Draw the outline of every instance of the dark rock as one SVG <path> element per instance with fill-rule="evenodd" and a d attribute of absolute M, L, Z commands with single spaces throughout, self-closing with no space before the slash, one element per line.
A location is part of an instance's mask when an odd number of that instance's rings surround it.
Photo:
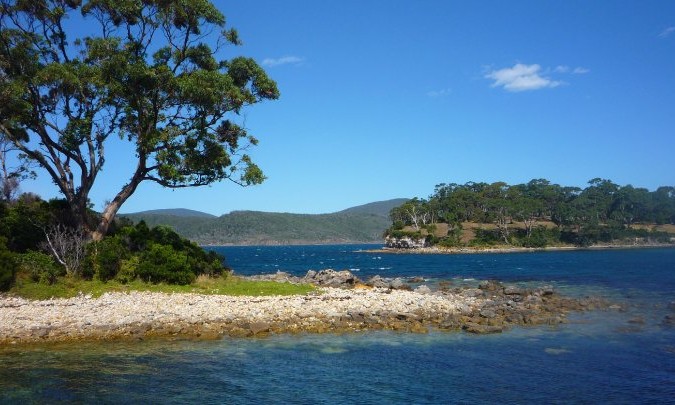
<path fill-rule="evenodd" d="M 306 281 L 320 286 L 344 288 L 349 288 L 360 282 L 360 280 L 348 270 L 338 271 L 327 269 L 317 272 L 309 270 L 304 279 Z"/>
<path fill-rule="evenodd" d="M 472 323 L 468 323 L 464 325 L 463 324 L 462 329 L 466 332 L 476 334 L 485 334 L 500 333 L 503 331 L 504 327 L 500 325 L 491 326 L 489 325 L 481 325 Z"/>
<path fill-rule="evenodd" d="M 413 283 L 421 283 L 425 282 L 425 279 L 422 277 L 413 277 L 409 278 L 408 282 Z"/>
<path fill-rule="evenodd" d="M 360 323 L 365 321 L 365 318 L 363 314 L 359 313 L 356 314 L 352 313 L 350 315 L 352 321 Z"/>
<path fill-rule="evenodd" d="M 258 321 L 256 322 L 251 322 L 249 325 L 248 329 L 251 331 L 253 335 L 258 335 L 256 334 L 267 332 L 271 329 L 269 324 L 265 322 Z"/>
<path fill-rule="evenodd" d="M 554 290 L 552 286 L 544 286 L 536 290 L 538 294 L 538 295 L 545 296 L 549 296 L 554 294 Z"/>
<path fill-rule="evenodd" d="M 390 288 L 390 281 L 387 280 L 378 275 L 371 277 L 365 284 L 376 288 Z"/>
<path fill-rule="evenodd" d="M 417 249 L 427 247 L 429 246 L 428 243 L 424 237 L 416 238 L 406 236 L 398 238 L 389 236 L 385 237 L 385 245 L 387 248 L 402 249 Z"/>
<path fill-rule="evenodd" d="M 641 325 L 645 324 L 645 320 L 641 317 L 636 317 L 628 320 L 627 322 L 631 324 L 637 324 Z"/>
<path fill-rule="evenodd" d="M 503 291 L 505 295 L 525 295 L 526 291 L 522 289 L 515 286 L 506 286 Z"/>
<path fill-rule="evenodd" d="M 486 318 L 495 318 L 497 315 L 495 311 L 491 309 L 482 309 L 480 312 L 480 316 Z"/>
<path fill-rule="evenodd" d="M 248 329 L 255 335 L 259 333 L 268 332 L 270 329 L 270 324 L 266 322 L 262 322 L 258 321 L 259 322 L 251 322 L 249 325 Z"/>
<path fill-rule="evenodd" d="M 493 280 L 486 280 L 480 282 L 478 288 L 484 291 L 494 291 L 501 290 L 503 289 L 502 285 L 498 282 Z"/>
<path fill-rule="evenodd" d="M 515 324 L 520 325 L 524 323 L 524 319 L 522 314 L 518 313 L 514 313 L 507 315 L 506 320 L 506 321 L 512 324 Z"/>
<path fill-rule="evenodd" d="M 452 284 L 452 282 L 450 281 L 445 280 L 439 282 L 438 285 L 439 290 L 444 291 L 449 291 Z"/>

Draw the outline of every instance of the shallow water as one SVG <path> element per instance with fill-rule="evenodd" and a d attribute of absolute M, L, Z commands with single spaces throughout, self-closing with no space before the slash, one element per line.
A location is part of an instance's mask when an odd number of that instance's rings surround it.
<path fill-rule="evenodd" d="M 434 332 L 425 335 L 388 332 L 370 332 L 340 335 L 286 335 L 257 339 L 226 339 L 215 341 L 150 341 L 130 343 L 80 344 L 11 348 L 0 351 L 0 403 L 102 402 L 113 403 L 405 403 L 672 403 L 675 396 L 675 328 L 663 324 L 664 316 L 675 313 L 669 303 L 675 300 L 675 249 L 533 253 L 485 255 L 381 255 L 350 252 L 353 247 L 308 247 L 225 248 L 231 265 L 241 274 L 257 271 L 271 272 L 275 263 L 280 270 L 301 274 L 310 268 L 359 268 L 359 277 L 378 273 L 387 276 L 423 276 L 433 280 L 450 279 L 457 284 L 469 279 L 497 278 L 508 282 L 553 284 L 566 292 L 581 295 L 594 292 L 620 303 L 615 309 L 572 315 L 568 324 L 552 327 L 517 328 L 498 335 Z M 312 265 L 312 259 L 325 264 Z M 386 273 L 378 268 L 391 267 Z"/>

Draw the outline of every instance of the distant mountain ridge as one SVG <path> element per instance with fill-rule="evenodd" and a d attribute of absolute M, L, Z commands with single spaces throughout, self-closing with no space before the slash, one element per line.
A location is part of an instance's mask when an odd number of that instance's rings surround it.
<path fill-rule="evenodd" d="M 214 218 L 218 217 L 216 215 L 194 210 L 182 208 L 174 208 L 172 209 L 159 209 L 143 211 L 135 213 L 119 214 L 121 216 L 129 217 L 133 216 L 144 215 L 156 215 L 161 216 L 168 215 L 166 216 L 189 217 Z"/>
<path fill-rule="evenodd" d="M 349 208 L 338 212 L 338 213 L 349 214 L 369 214 L 376 215 L 384 217 L 389 218 L 389 213 L 392 209 L 401 205 L 410 199 L 400 198 L 398 199 L 394 199 L 383 201 L 374 202 Z"/>
<path fill-rule="evenodd" d="M 388 215 L 390 210 L 408 199 L 394 199 L 361 205 L 330 214 L 300 214 L 248 211 L 235 211 L 218 217 L 197 211 L 182 209 L 169 209 L 155 210 L 119 215 L 135 222 L 143 220 L 150 226 L 167 225 L 183 236 L 203 245 L 262 245 L 295 244 L 381 242 L 384 231 L 392 225 Z"/>

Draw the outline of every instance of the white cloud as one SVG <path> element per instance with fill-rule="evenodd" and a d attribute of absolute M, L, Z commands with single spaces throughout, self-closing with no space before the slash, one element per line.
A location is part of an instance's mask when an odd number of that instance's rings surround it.
<path fill-rule="evenodd" d="M 666 28 L 658 35 L 660 38 L 665 38 L 669 36 L 675 32 L 675 26 L 671 26 Z"/>
<path fill-rule="evenodd" d="M 577 67 L 571 72 L 574 74 L 585 74 L 590 72 L 590 69 L 582 67 Z"/>
<path fill-rule="evenodd" d="M 566 73 L 570 70 L 569 66 L 559 65 L 554 70 L 554 72 L 559 73 Z"/>
<path fill-rule="evenodd" d="M 519 63 L 510 68 L 505 68 L 488 72 L 484 77 L 490 79 L 495 80 L 491 87 L 503 87 L 506 91 L 516 92 L 543 89 L 544 88 L 554 88 L 564 83 L 561 81 L 556 81 L 542 75 L 541 66 L 537 64 L 527 65 Z"/>
<path fill-rule="evenodd" d="M 266 66 L 271 67 L 287 64 L 294 64 L 296 65 L 302 63 L 305 59 L 295 56 L 286 56 L 278 58 L 267 58 L 262 61 L 262 65 Z"/>
<path fill-rule="evenodd" d="M 427 96 L 432 97 L 442 97 L 451 94 L 452 90 L 449 88 L 444 88 L 446 89 L 436 90 L 435 90 L 427 92 Z"/>

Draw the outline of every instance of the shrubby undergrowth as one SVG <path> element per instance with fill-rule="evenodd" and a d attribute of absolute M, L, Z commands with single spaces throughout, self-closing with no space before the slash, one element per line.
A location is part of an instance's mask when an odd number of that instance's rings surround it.
<path fill-rule="evenodd" d="M 229 271 L 223 264 L 223 258 L 214 252 L 206 251 L 194 243 L 180 236 L 170 228 L 163 226 L 150 228 L 142 221 L 135 225 L 117 221 L 110 229 L 110 233 L 100 241 L 85 241 L 83 252 L 53 249 L 59 242 L 65 246 L 78 246 L 54 239 L 74 237 L 81 234 L 73 231 L 68 212 L 59 200 L 45 201 L 34 195 L 25 195 L 12 203 L 0 202 L 0 290 L 8 290 L 16 279 L 41 283 L 50 285 L 66 275 L 86 280 L 95 280 L 106 282 L 113 280 L 118 283 L 129 283 L 137 279 L 152 283 L 165 283 L 182 285 L 191 284 L 199 275 L 219 276 Z M 83 255 L 75 261 L 70 255 Z M 63 232 L 51 232 L 56 229 Z"/>

